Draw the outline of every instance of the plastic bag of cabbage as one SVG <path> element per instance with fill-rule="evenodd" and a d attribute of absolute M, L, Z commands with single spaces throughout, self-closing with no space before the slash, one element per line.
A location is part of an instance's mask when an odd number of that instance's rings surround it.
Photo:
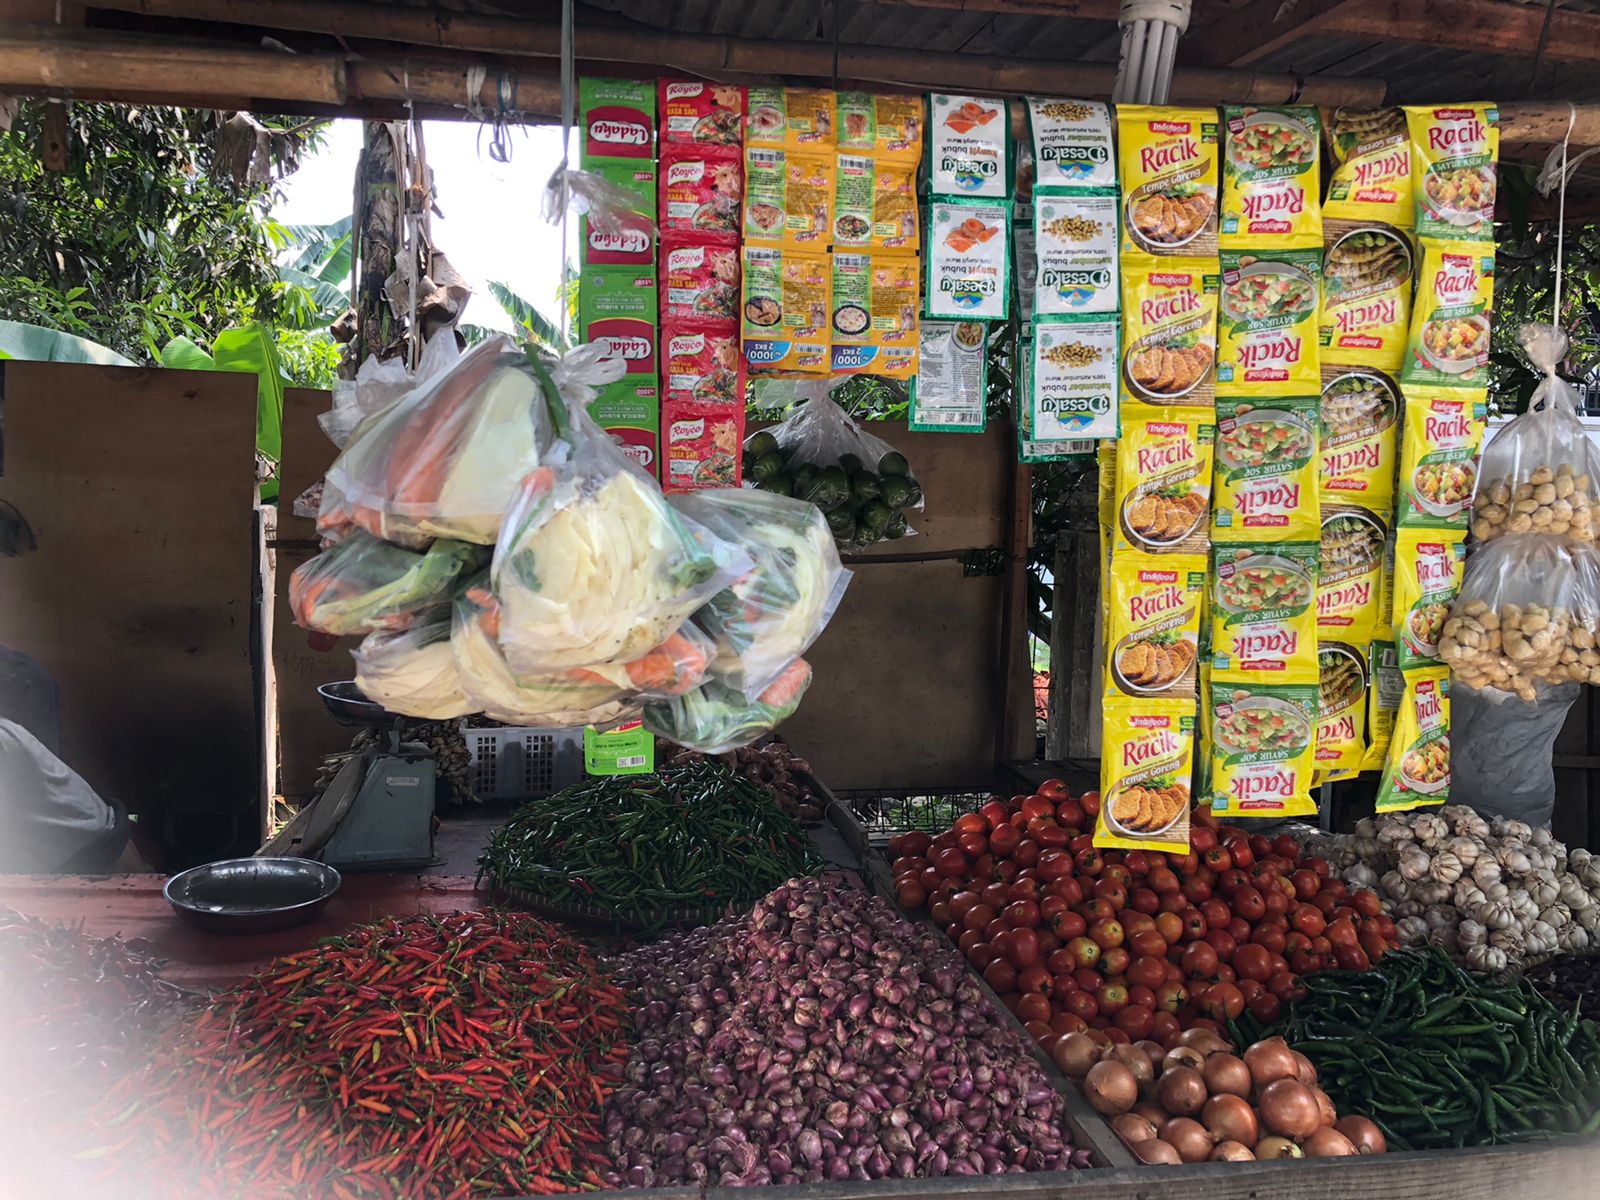
<path fill-rule="evenodd" d="M 812 670 L 804 659 L 796 659 L 761 693 L 752 700 L 743 693 L 714 679 L 684 696 L 644 705 L 643 726 L 651 733 L 703 753 L 718 754 L 745 746 L 772 730 L 796 710 L 811 682 Z"/>
<path fill-rule="evenodd" d="M 486 548 L 446 539 L 437 540 L 424 552 L 407 550 L 360 530 L 297 567 L 289 581 L 288 598 L 297 623 L 306 628 L 338 636 L 404 629 L 431 606 L 447 604 L 461 577 L 473 573 L 488 561 Z"/>
<path fill-rule="evenodd" d="M 355 682 L 365 697 L 391 711 L 429 720 L 451 720 L 478 710 L 466 694 L 451 643 L 451 614 L 449 608 L 438 608 L 406 629 L 370 633 L 352 653 L 356 666 Z"/>

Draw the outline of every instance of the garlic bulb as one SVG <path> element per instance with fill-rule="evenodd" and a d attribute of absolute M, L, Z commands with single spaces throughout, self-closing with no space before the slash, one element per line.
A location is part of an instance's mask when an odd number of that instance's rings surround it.
<path fill-rule="evenodd" d="M 1432 880 L 1423 880 L 1412 884 L 1410 893 L 1412 898 L 1426 905 L 1441 905 L 1451 897 L 1451 885 Z"/>
<path fill-rule="evenodd" d="M 1505 838 L 1514 839 L 1519 842 L 1526 842 L 1532 838 L 1533 829 L 1528 823 L 1513 819 L 1504 821 L 1497 835 Z"/>
<path fill-rule="evenodd" d="M 1507 899 L 1487 900 L 1474 908 L 1474 916 L 1486 927 L 1491 930 L 1505 929 L 1514 924 L 1516 917 L 1508 898 Z"/>
<path fill-rule="evenodd" d="M 1525 944 L 1524 937 L 1520 929 L 1513 926 L 1502 929 L 1492 929 L 1489 934 L 1489 945 L 1505 952 L 1508 958 L 1519 957 L 1523 951 Z"/>
<path fill-rule="evenodd" d="M 1412 828 L 1416 838 L 1425 846 L 1432 848 L 1450 834 L 1450 827 L 1444 819 L 1436 814 L 1429 813 L 1416 816 L 1412 823 Z"/>
<path fill-rule="evenodd" d="M 1472 878 L 1478 886 L 1485 889 L 1501 880 L 1502 873 L 1499 865 L 1491 855 L 1484 855 L 1477 860 L 1472 870 Z"/>
<path fill-rule="evenodd" d="M 1575 873 L 1579 873 L 1589 865 L 1595 859 L 1591 852 L 1583 847 L 1570 850 L 1568 860 L 1568 869 Z"/>
<path fill-rule="evenodd" d="M 1457 936 L 1459 944 L 1464 948 L 1476 945 L 1486 944 L 1487 938 L 1487 928 L 1479 922 L 1470 918 L 1462 919 L 1457 927 Z"/>
<path fill-rule="evenodd" d="M 1513 911 L 1523 923 L 1529 924 L 1538 919 L 1540 908 L 1527 891 L 1518 889 L 1511 892 L 1509 897 Z"/>
<path fill-rule="evenodd" d="M 1459 922 L 1459 915 L 1453 907 L 1443 904 L 1430 904 L 1424 912 L 1424 918 L 1430 929 L 1452 928 Z"/>
<path fill-rule="evenodd" d="M 1431 861 L 1426 852 L 1413 848 L 1409 848 L 1401 852 L 1398 863 L 1398 869 L 1403 878 L 1409 881 L 1421 880 L 1429 874 Z"/>
<path fill-rule="evenodd" d="M 1552 953 L 1559 947 L 1557 930 L 1542 920 L 1535 920 L 1529 929 L 1525 939 L 1525 950 L 1530 955 L 1539 955 Z"/>
<path fill-rule="evenodd" d="M 1360 860 L 1366 862 L 1372 862 L 1378 860 L 1384 853 L 1385 843 L 1381 842 L 1375 837 L 1358 837 L 1355 841 L 1354 846 L 1355 852 Z"/>
<path fill-rule="evenodd" d="M 1457 855 L 1448 849 L 1442 849 L 1432 858 L 1429 873 L 1432 879 L 1445 884 L 1453 884 L 1463 875 L 1463 863 Z"/>
<path fill-rule="evenodd" d="M 1443 847 L 1456 856 L 1464 868 L 1470 869 L 1480 856 L 1482 848 L 1480 843 L 1470 838 L 1461 836 L 1450 837 Z"/>
<path fill-rule="evenodd" d="M 1458 909 L 1469 910 L 1476 904 L 1487 898 L 1485 892 L 1480 888 L 1469 878 L 1463 878 L 1455 884 L 1453 892 L 1453 902 Z"/>
<path fill-rule="evenodd" d="M 1464 811 L 1452 817 L 1451 821 L 1453 830 L 1456 835 L 1467 837 L 1481 843 L 1491 835 L 1490 824 L 1470 809 L 1464 809 Z"/>
<path fill-rule="evenodd" d="M 1593 899 L 1577 878 L 1569 874 L 1561 878 L 1558 891 L 1559 898 L 1575 911 L 1588 907 L 1594 903 Z"/>
<path fill-rule="evenodd" d="M 1355 824 L 1355 836 L 1359 838 L 1376 838 L 1377 825 L 1374 819 L 1370 817 L 1363 817 Z"/>
<path fill-rule="evenodd" d="M 1546 848 L 1552 846 L 1555 840 L 1551 829 L 1547 826 L 1539 826 L 1533 830 L 1528 840 L 1531 845 L 1541 848 Z"/>
<path fill-rule="evenodd" d="M 1503 950 L 1483 944 L 1471 946 L 1467 953 L 1466 960 L 1469 967 L 1477 971 L 1487 973 L 1502 970 L 1507 966 L 1507 955 Z"/>
<path fill-rule="evenodd" d="M 1532 864 L 1520 843 L 1507 840 L 1497 849 L 1495 857 L 1501 868 L 1508 873 L 1515 877 L 1523 876 L 1532 870 Z"/>
<path fill-rule="evenodd" d="M 1563 930 L 1558 939 L 1561 948 L 1573 953 L 1582 953 L 1588 949 L 1594 940 L 1589 930 L 1580 925 L 1572 925 Z"/>
<path fill-rule="evenodd" d="M 1397 919 L 1404 918 L 1421 917 L 1425 906 L 1416 900 L 1408 898 L 1394 905 L 1394 915 Z"/>
<path fill-rule="evenodd" d="M 1590 859 L 1576 867 L 1569 857 L 1568 871 L 1577 879 L 1584 888 L 1593 892 L 1600 893 L 1600 859 Z"/>
<path fill-rule="evenodd" d="M 1430 934 L 1430 930 L 1426 922 L 1420 916 L 1405 916 L 1396 922 L 1396 931 L 1402 945 L 1407 946 L 1417 945 L 1426 940 Z"/>
<path fill-rule="evenodd" d="M 1413 831 L 1403 820 L 1392 816 L 1386 816 L 1379 825 L 1376 834 L 1379 841 L 1391 845 L 1413 841 Z"/>
<path fill-rule="evenodd" d="M 1408 898 L 1409 888 L 1407 880 L 1396 870 L 1392 870 L 1385 873 L 1381 878 L 1380 883 L 1384 892 L 1391 900 L 1400 901 Z"/>
<path fill-rule="evenodd" d="M 1559 930 L 1572 923 L 1573 915 L 1569 906 L 1559 900 L 1549 904 L 1541 910 L 1538 919 Z"/>
<path fill-rule="evenodd" d="M 1502 882 L 1498 882 L 1489 885 L 1483 889 L 1486 899 L 1491 901 L 1508 899 L 1511 893 L 1508 885 Z"/>
<path fill-rule="evenodd" d="M 1346 883 L 1355 888 L 1375 888 L 1379 882 L 1379 877 L 1376 871 L 1370 866 L 1363 862 L 1358 862 L 1344 869 L 1343 876 Z"/>
<path fill-rule="evenodd" d="M 1527 881 L 1526 886 L 1528 893 L 1541 908 L 1547 906 L 1556 900 L 1559 894 L 1559 885 L 1553 872 L 1545 869 L 1541 869 L 1534 872 Z"/>

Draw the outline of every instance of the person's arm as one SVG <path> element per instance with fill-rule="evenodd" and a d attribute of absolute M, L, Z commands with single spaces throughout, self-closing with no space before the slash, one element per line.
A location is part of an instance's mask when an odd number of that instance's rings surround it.
<path fill-rule="evenodd" d="M 128 824 L 125 812 L 101 799 L 89 785 L 20 724 L 0 718 L 0 873 L 108 873 L 115 869 L 128 843 Z"/>

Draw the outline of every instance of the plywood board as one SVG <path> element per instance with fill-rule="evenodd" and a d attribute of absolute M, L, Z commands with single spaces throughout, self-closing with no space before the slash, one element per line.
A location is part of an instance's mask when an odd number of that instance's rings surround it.
<path fill-rule="evenodd" d="M 6 361 L 3 370 L 4 457 L 0 496 L 24 513 L 37 538 L 38 551 L 0 560 L 0 643 L 34 656 L 58 681 L 62 700 L 62 757 L 99 791 L 139 813 L 238 812 L 255 804 L 259 785 L 256 704 L 250 652 L 256 387 L 252 377 L 233 374 Z"/>

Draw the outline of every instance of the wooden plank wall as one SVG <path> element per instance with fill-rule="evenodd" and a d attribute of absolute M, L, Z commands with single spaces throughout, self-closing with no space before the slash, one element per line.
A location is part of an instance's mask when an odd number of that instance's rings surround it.
<path fill-rule="evenodd" d="M 31 524 L 39 549 L 0 562 L 0 643 L 32 655 L 56 678 L 62 695 L 63 758 L 99 791 L 144 814 L 236 813 L 255 805 L 259 786 L 256 700 L 251 658 L 255 381 L 243 375 L 6 361 L 0 403 L 0 499 L 17 507 Z"/>

